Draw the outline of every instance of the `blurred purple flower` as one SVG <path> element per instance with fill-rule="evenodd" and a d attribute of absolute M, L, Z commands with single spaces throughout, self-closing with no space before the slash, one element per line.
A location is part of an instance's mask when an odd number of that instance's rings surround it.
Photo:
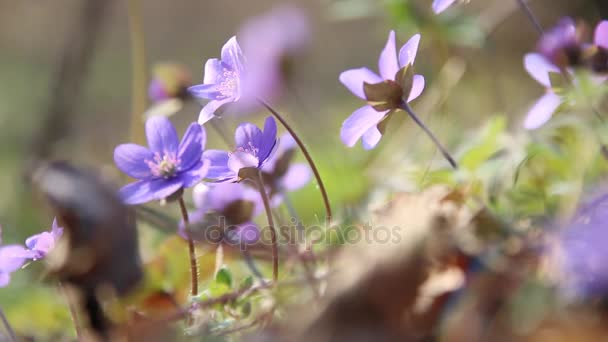
<path fill-rule="evenodd" d="M 596 27 L 594 35 L 594 41 L 595 53 L 591 56 L 590 61 L 591 67 L 593 71 L 603 74 L 608 73 L 608 21 L 604 20 L 599 23 Z"/>
<path fill-rule="evenodd" d="M 244 24 L 239 31 L 238 37 L 241 42 L 246 59 L 247 76 L 244 80 L 244 93 L 254 98 L 259 97 L 269 100 L 279 95 L 284 83 L 290 75 L 290 70 L 293 65 L 293 59 L 304 51 L 310 42 L 310 27 L 307 18 L 300 9 L 287 5 L 283 5 L 274 8 L 269 12 L 251 19 Z"/>
<path fill-rule="evenodd" d="M 167 118 L 160 116 L 151 118 L 146 121 L 146 133 L 149 149 L 135 144 L 124 144 L 117 147 L 114 152 L 114 162 L 120 170 L 131 177 L 140 180 L 125 186 L 120 190 L 120 196 L 126 204 L 139 204 L 154 200 L 161 200 L 167 198 L 181 189 L 195 185 L 206 175 L 209 165 L 209 161 L 203 159 L 202 155 L 206 141 L 205 129 L 196 123 L 192 123 L 188 128 L 181 142 L 174 127 Z"/>
<path fill-rule="evenodd" d="M 573 223 L 565 230 L 559 234 L 558 239 L 559 257 L 561 272 L 564 276 L 560 284 L 567 294 L 577 296 L 608 296 L 608 251 L 606 247 L 608 242 L 608 198 L 605 194 L 597 198 L 589 204 L 580 209 Z"/>
<path fill-rule="evenodd" d="M 255 243 L 260 237 L 259 228 L 252 220 L 264 210 L 259 192 L 253 188 L 239 183 L 226 183 L 214 184 L 209 186 L 201 183 L 194 187 L 193 199 L 197 209 L 191 216 L 191 229 L 196 240 L 200 239 L 200 233 L 196 227 L 202 225 L 202 231 L 208 231 L 208 226 L 221 227 L 223 231 L 222 237 L 224 242 L 237 244 L 244 243 L 248 244 Z M 185 227 L 182 221 L 179 234 L 184 237 L 186 236 Z M 211 238 L 203 233 L 203 238 Z"/>
<path fill-rule="evenodd" d="M 153 76 L 148 89 L 148 94 L 151 101 L 155 103 L 161 102 L 173 98 L 183 98 L 188 96 L 187 88 L 191 85 L 191 77 L 185 68 L 179 64 L 167 63 L 162 63 L 154 66 L 153 71 Z"/>
<path fill-rule="evenodd" d="M 553 64 L 565 67 L 570 65 L 577 64 L 573 61 L 580 59 L 580 46 L 581 42 L 577 33 L 576 25 L 573 19 L 569 17 L 565 17 L 560 20 L 556 26 L 544 33 L 539 42 L 537 48 L 538 52 Z"/>
<path fill-rule="evenodd" d="M 57 241 L 63 234 L 63 228 L 58 225 L 56 218 L 54 218 L 50 232 L 43 232 L 39 234 L 34 235 L 27 239 L 25 243 L 31 258 L 34 260 L 43 259 L 55 246 Z"/>
<path fill-rule="evenodd" d="M 380 76 L 366 67 L 344 71 L 339 78 L 342 84 L 346 87 L 355 95 L 364 100 L 368 100 L 371 103 L 358 109 L 348 118 L 344 122 L 341 129 L 341 138 L 344 144 L 350 147 L 354 146 L 358 140 L 362 138 L 363 147 L 368 150 L 374 148 L 381 139 L 382 134 L 378 126 L 394 108 L 386 110 L 376 110 L 372 100 L 367 98 L 364 85 L 384 83 L 398 92 L 397 97 L 399 102 L 406 98 L 408 103 L 416 98 L 423 92 L 425 81 L 423 75 L 413 75 L 412 86 L 408 94 L 399 93 L 403 90 L 397 79 L 397 75 L 405 68 L 413 66 L 417 52 L 420 39 L 420 34 L 414 35 L 400 50 L 397 57 L 395 38 L 395 31 L 390 31 L 387 43 L 380 55 L 378 64 Z"/>
<path fill-rule="evenodd" d="M 525 54 L 524 61 L 524 66 L 528 73 L 537 81 L 544 86 L 546 91 L 544 95 L 538 99 L 528 112 L 524 122 L 524 128 L 531 130 L 539 128 L 546 123 L 557 109 L 563 102 L 560 96 L 555 93 L 552 87 L 550 77 L 550 73 L 560 73 L 560 69 L 551 63 L 544 57 L 540 54 L 535 53 Z"/>
<path fill-rule="evenodd" d="M 6 286 L 10 283 L 10 279 L 11 273 L 21 268 L 27 259 L 29 259 L 29 253 L 26 248 L 20 245 L 1 245 L 2 241 L 1 237 L 2 231 L 0 226 L 0 288 Z"/>
<path fill-rule="evenodd" d="M 277 126 L 275 120 L 271 117 L 267 117 L 265 121 L 264 131 L 261 131 L 256 125 L 249 123 L 243 123 L 238 126 L 235 132 L 236 149 L 232 152 L 217 150 L 208 150 L 203 153 L 203 157 L 211 162 L 206 178 L 221 182 L 234 182 L 239 181 L 239 171 L 243 168 L 251 167 L 260 168 L 264 165 L 271 156 L 277 145 Z"/>
<path fill-rule="evenodd" d="M 608 20 L 604 20 L 597 24 L 594 35 L 594 44 L 602 48 L 607 49 L 608 49 Z"/>
<path fill-rule="evenodd" d="M 457 0 L 434 0 L 432 4 L 433 11 L 437 14 L 441 13 L 442 12 L 452 5 Z"/>
<path fill-rule="evenodd" d="M 264 182 L 270 189 L 271 202 L 274 207 L 278 206 L 281 202 L 282 198 L 286 191 L 294 191 L 303 187 L 309 182 L 312 176 L 310 168 L 307 163 L 292 163 L 293 158 L 297 149 L 296 143 L 290 134 L 286 133 L 279 139 L 279 143 L 275 153 L 273 155 L 262 168 Z"/>
<path fill-rule="evenodd" d="M 214 58 L 207 60 L 205 66 L 203 84 L 195 85 L 188 88 L 189 92 L 195 97 L 203 99 L 210 100 L 201 110 L 198 121 L 201 125 L 213 118 L 216 113 L 225 105 L 239 101 L 242 96 L 242 79 L 244 75 L 244 59 L 242 51 L 237 41 L 236 37 L 232 37 L 226 42 L 221 51 L 221 59 Z"/>

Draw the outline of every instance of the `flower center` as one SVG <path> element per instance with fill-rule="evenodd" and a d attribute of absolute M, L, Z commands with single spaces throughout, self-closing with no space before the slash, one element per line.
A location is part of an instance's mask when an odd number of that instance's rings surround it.
<path fill-rule="evenodd" d="M 161 157 L 161 153 L 156 152 L 153 161 L 146 161 L 147 164 L 151 171 L 153 175 L 157 177 L 161 177 L 167 179 L 173 177 L 176 173 L 181 160 L 176 157 L 175 153 L 164 152 Z"/>
<path fill-rule="evenodd" d="M 248 146 L 244 147 L 243 146 L 239 147 L 238 147 L 231 153 L 236 153 L 240 152 L 241 153 L 246 153 L 258 158 L 259 148 L 255 146 L 254 146 L 252 142 L 248 142 Z"/>
<path fill-rule="evenodd" d="M 232 97 L 236 91 L 238 86 L 238 76 L 237 72 L 232 70 L 224 69 L 222 76 L 222 80 L 219 85 L 218 89 L 221 94 L 226 97 Z"/>

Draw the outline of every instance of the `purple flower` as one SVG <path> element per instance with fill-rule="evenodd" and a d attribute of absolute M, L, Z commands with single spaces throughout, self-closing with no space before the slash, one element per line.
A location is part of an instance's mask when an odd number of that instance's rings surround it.
<path fill-rule="evenodd" d="M 191 123 L 180 143 L 176 130 L 167 118 L 159 116 L 150 118 L 146 122 L 146 133 L 149 149 L 135 144 L 126 144 L 120 145 L 115 149 L 114 156 L 115 163 L 120 170 L 131 177 L 140 180 L 125 186 L 120 190 L 120 195 L 126 204 L 139 204 L 154 200 L 161 200 L 167 198 L 181 189 L 193 186 L 205 177 L 209 165 L 208 161 L 202 159 L 202 154 L 206 141 L 205 129 L 196 123 Z"/>
<path fill-rule="evenodd" d="M 303 52 L 310 42 L 310 28 L 307 18 L 298 8 L 286 5 L 279 6 L 260 16 L 248 20 L 239 31 L 238 37 L 241 42 L 246 59 L 246 76 L 243 80 L 244 93 L 249 94 L 253 97 L 261 97 L 268 100 L 279 95 L 284 83 L 290 75 L 291 68 L 294 63 L 294 58 Z"/>
<path fill-rule="evenodd" d="M 27 250 L 23 246 L 19 245 L 1 245 L 2 241 L 1 236 L 2 231 L 0 226 L 0 288 L 7 286 L 10 282 L 10 277 L 11 273 L 21 268 L 27 259 L 29 259 L 29 254 Z"/>
<path fill-rule="evenodd" d="M 348 118 L 344 121 L 341 131 L 341 138 L 344 144 L 350 147 L 354 146 L 358 140 L 362 138 L 363 147 L 368 150 L 374 148 L 381 139 L 382 133 L 378 126 L 393 110 L 397 110 L 403 100 L 409 102 L 415 99 L 422 93 L 425 84 L 424 77 L 420 75 L 413 75 L 413 79 L 406 80 L 410 85 L 409 91 L 403 86 L 404 80 L 400 79 L 403 72 L 413 66 L 417 52 L 420 38 L 419 34 L 414 35 L 400 50 L 399 55 L 397 56 L 395 40 L 395 31 L 390 31 L 387 43 L 380 55 L 378 64 L 380 76 L 367 68 L 351 69 L 342 73 L 339 78 L 342 84 L 346 87 L 355 95 L 362 99 L 367 100 L 369 104 L 358 109 Z M 377 99 L 369 96 L 374 94 L 375 87 L 381 87 L 383 105 L 377 106 Z M 387 93 L 388 98 L 384 100 Z"/>
<path fill-rule="evenodd" d="M 608 21 L 604 20 L 599 23 L 596 27 L 594 37 L 594 52 L 589 59 L 590 61 L 591 69 L 596 72 L 604 74 L 604 73 L 608 73 Z"/>
<path fill-rule="evenodd" d="M 571 18 L 567 17 L 560 20 L 556 26 L 544 33 L 539 42 L 537 48 L 538 52 L 553 64 L 565 67 L 572 65 L 576 65 L 580 62 L 581 44 L 575 22 Z"/>
<path fill-rule="evenodd" d="M 153 77 L 149 85 L 148 92 L 148 96 L 152 102 L 157 103 L 176 98 L 184 98 L 188 96 L 187 88 L 191 85 L 191 80 L 190 76 L 184 67 L 178 64 L 164 63 L 154 66 L 153 73 Z"/>
<path fill-rule="evenodd" d="M 218 150 L 208 150 L 204 152 L 203 157 L 210 160 L 210 166 L 206 177 L 213 180 L 221 182 L 235 182 L 240 180 L 239 175 L 239 171 L 243 168 L 253 167 L 260 168 L 266 163 L 277 145 L 277 126 L 275 120 L 271 117 L 267 117 L 265 121 L 264 131 L 261 131 L 256 125 L 249 123 L 243 123 L 238 126 L 235 132 L 235 137 L 236 147 L 234 151 L 230 152 Z"/>
<path fill-rule="evenodd" d="M 435 14 L 438 14 L 444 11 L 453 4 L 457 0 L 434 0 L 432 4 L 432 7 Z"/>
<path fill-rule="evenodd" d="M 608 49 L 608 20 L 604 20 L 597 24 L 594 35 L 594 43 L 598 46 L 605 49 Z"/>
<path fill-rule="evenodd" d="M 524 66 L 528 73 L 536 80 L 545 87 L 545 94 L 536 101 L 529 110 L 524 122 L 524 127 L 530 130 L 537 129 L 546 123 L 557 109 L 563 102 L 560 96 L 555 93 L 551 84 L 550 73 L 560 73 L 560 69 L 551 63 L 541 55 L 536 53 L 531 53 L 524 56 Z"/>
<path fill-rule="evenodd" d="M 242 78 L 244 74 L 244 60 L 242 51 L 237 41 L 236 37 L 232 37 L 226 42 L 221 51 L 221 59 L 213 58 L 206 61 L 204 73 L 203 84 L 195 85 L 187 89 L 195 97 L 203 99 L 210 100 L 201 110 L 198 121 L 201 125 L 213 118 L 216 113 L 225 105 L 239 101 L 242 96 Z"/>
<path fill-rule="evenodd" d="M 292 163 L 297 147 L 296 143 L 290 134 L 286 133 L 279 139 L 279 143 L 275 153 L 273 155 L 262 168 L 262 172 L 264 180 L 264 184 L 270 188 L 271 201 L 273 206 L 278 206 L 282 200 L 282 197 L 286 191 L 294 191 L 303 187 L 309 182 L 312 176 L 310 168 L 306 163 Z"/>
<path fill-rule="evenodd" d="M 222 241 L 233 244 L 245 243 L 249 244 L 254 243 L 260 238 L 259 228 L 252 220 L 264 210 L 259 192 L 253 188 L 240 183 L 221 183 L 208 186 L 201 183 L 194 188 L 193 197 L 197 210 L 191 217 L 190 233 L 196 239 L 216 243 Z M 182 222 L 180 226 L 180 235 L 185 236 L 185 227 Z M 214 228 L 220 228 L 220 232 L 213 232 Z"/>
<path fill-rule="evenodd" d="M 39 234 L 34 235 L 27 239 L 25 243 L 32 259 L 36 260 L 44 258 L 55 246 L 58 239 L 62 236 L 63 232 L 63 228 L 59 226 L 56 219 L 54 219 L 52 225 L 50 232 L 43 232 Z"/>

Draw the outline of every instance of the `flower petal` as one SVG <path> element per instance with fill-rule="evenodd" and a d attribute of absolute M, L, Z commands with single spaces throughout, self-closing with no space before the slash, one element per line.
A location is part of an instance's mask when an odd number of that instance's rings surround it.
<path fill-rule="evenodd" d="M 132 205 L 140 204 L 155 200 L 162 200 L 179 190 L 182 186 L 182 180 L 178 176 L 170 179 L 158 179 L 150 181 L 140 181 L 129 184 L 120 189 L 119 194 L 125 204 Z"/>
<path fill-rule="evenodd" d="M 530 53 L 525 55 L 524 60 L 524 66 L 527 71 L 533 78 L 546 87 L 551 87 L 549 72 L 560 72 L 559 68 L 551 63 L 545 58 L 541 55 L 536 53 Z"/>
<path fill-rule="evenodd" d="M 276 122 L 273 117 L 267 117 L 265 121 L 264 128 L 258 147 L 259 149 L 258 153 L 258 157 L 261 163 L 262 163 L 269 157 L 271 152 L 277 143 L 277 126 Z"/>
<path fill-rule="evenodd" d="M 416 57 L 419 45 L 420 39 L 421 38 L 420 34 L 415 34 L 417 35 L 412 36 L 408 42 L 401 47 L 399 54 L 399 63 L 401 67 L 405 67 L 407 65 L 413 65 Z"/>
<path fill-rule="evenodd" d="M 261 143 L 263 134 L 261 130 L 255 125 L 251 123 L 242 123 L 235 129 L 235 137 L 236 149 L 241 148 L 249 151 L 252 147 L 259 147 Z"/>
<path fill-rule="evenodd" d="M 304 163 L 298 163 L 290 166 L 288 170 L 285 174 L 280 181 L 283 188 L 288 191 L 293 191 L 301 188 L 305 186 L 311 179 L 312 175 L 310 167 Z"/>
<path fill-rule="evenodd" d="M 220 81 L 224 71 L 224 67 L 219 59 L 215 58 L 211 58 L 205 63 L 203 79 L 203 83 L 206 85 L 215 85 Z"/>
<path fill-rule="evenodd" d="M 0 288 L 6 287 L 10 282 L 10 273 L 6 272 L 0 271 Z"/>
<path fill-rule="evenodd" d="M 413 85 L 409 96 L 407 101 L 408 103 L 416 99 L 423 92 L 425 85 L 425 80 L 423 76 L 421 75 L 414 75 L 413 81 Z"/>
<path fill-rule="evenodd" d="M 434 0 L 432 6 L 434 13 L 437 14 L 441 13 L 454 3 L 457 0 Z"/>
<path fill-rule="evenodd" d="M 530 130 L 537 129 L 548 121 L 559 106 L 562 102 L 559 96 L 552 92 L 548 92 L 539 99 L 531 108 L 528 112 L 527 116 L 524 122 L 524 128 Z"/>
<path fill-rule="evenodd" d="M 392 29 L 389 33 L 386 45 L 380 55 L 378 63 L 380 75 L 385 79 L 389 80 L 394 79 L 395 75 L 399 69 L 397 57 L 395 37 L 395 33 Z"/>
<path fill-rule="evenodd" d="M 228 161 L 228 166 L 233 172 L 237 174 L 241 168 L 252 167 L 258 167 L 260 163 L 260 160 L 252 154 L 245 152 L 235 152 L 230 154 Z"/>
<path fill-rule="evenodd" d="M 230 204 L 236 201 L 244 199 L 243 197 L 244 191 L 244 185 L 240 183 L 224 183 L 213 186 L 207 195 L 206 199 L 211 209 L 218 211 L 222 211 Z"/>
<path fill-rule="evenodd" d="M 154 158 L 154 154 L 146 148 L 135 144 L 124 144 L 117 146 L 114 152 L 114 161 L 118 169 L 119 169 L 124 173 L 133 178 L 140 179 L 148 179 L 153 177 L 150 169 L 146 161 L 152 161 Z"/>
<path fill-rule="evenodd" d="M 204 99 L 213 100 L 217 100 L 221 98 L 222 94 L 217 90 L 217 86 L 214 84 L 199 84 L 188 87 L 188 92 L 194 97 Z"/>
<path fill-rule="evenodd" d="M 199 114 L 198 122 L 201 126 L 210 120 L 216 115 L 215 113 L 223 106 L 231 102 L 235 102 L 233 98 L 227 98 L 220 100 L 213 100 L 206 104 L 201 110 Z"/>
<path fill-rule="evenodd" d="M 364 83 L 368 83 L 372 84 L 381 82 L 382 78 L 369 69 L 364 67 L 363 68 L 346 70 L 340 74 L 339 79 L 341 83 L 353 93 L 353 94 L 362 99 L 365 99 L 364 87 Z"/>
<path fill-rule="evenodd" d="M 236 226 L 231 227 L 232 229 L 228 230 L 226 234 L 227 243 L 232 244 L 252 244 L 258 241 L 260 237 L 260 232 L 257 226 L 254 222 L 245 222 L 247 223 L 240 224 Z"/>
<path fill-rule="evenodd" d="M 362 144 L 364 149 L 366 150 L 370 150 L 374 148 L 379 142 L 382 136 L 382 135 L 376 126 L 373 126 L 367 130 L 364 134 L 362 138 Z"/>
<path fill-rule="evenodd" d="M 63 227 L 59 226 L 56 218 L 55 217 L 52 223 L 51 232 L 56 240 L 60 238 L 63 234 Z"/>
<path fill-rule="evenodd" d="M 177 176 L 182 180 L 183 187 L 186 188 L 193 186 L 199 183 L 202 179 L 206 177 L 211 163 L 207 158 L 203 160 L 199 160 L 192 168 L 187 171 L 181 173 Z"/>
<path fill-rule="evenodd" d="M 186 132 L 179 146 L 178 155 L 177 155 L 180 162 L 179 171 L 188 170 L 195 164 L 201 160 L 203 149 L 203 129 L 198 123 L 191 123 Z"/>
<path fill-rule="evenodd" d="M 208 159 L 210 163 L 209 169 L 207 173 L 206 178 L 217 180 L 231 178 L 235 176 L 234 172 L 228 167 L 229 154 L 225 151 L 217 150 L 208 150 L 203 153 L 203 158 Z"/>
<path fill-rule="evenodd" d="M 241 72 L 243 67 L 242 66 L 243 54 L 237 40 L 235 35 L 228 40 L 222 48 L 221 55 L 221 61 L 231 69 L 238 72 Z"/>
<path fill-rule="evenodd" d="M 373 109 L 371 106 L 367 105 L 358 109 L 349 117 L 343 123 L 341 130 L 341 139 L 346 146 L 351 147 L 355 145 L 357 141 L 363 136 L 368 129 L 378 124 L 383 119 L 387 112 L 379 112 Z"/>
<path fill-rule="evenodd" d="M 168 118 L 161 116 L 156 116 L 147 120 L 145 126 L 146 134 L 149 146 L 151 151 L 157 153 L 177 153 L 179 144 L 179 141 L 177 133 L 174 127 Z"/>
<path fill-rule="evenodd" d="M 0 248 L 0 273 L 9 273 L 19 269 L 24 264 L 25 260 L 29 258 L 29 254 L 25 247 L 20 245 L 6 245 L 1 247 Z"/>
<path fill-rule="evenodd" d="M 597 45 L 606 49 L 608 49 L 608 20 L 602 20 L 597 26 L 595 32 L 594 39 L 594 43 Z"/>

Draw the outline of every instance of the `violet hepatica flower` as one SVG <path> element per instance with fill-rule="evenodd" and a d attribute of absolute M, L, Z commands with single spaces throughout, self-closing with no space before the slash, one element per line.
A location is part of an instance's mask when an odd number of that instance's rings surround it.
<path fill-rule="evenodd" d="M 54 248 L 58 240 L 63 234 L 63 228 L 59 226 L 56 219 L 54 219 L 52 225 L 50 232 L 43 232 L 39 234 L 34 235 L 27 239 L 25 243 L 31 258 L 34 260 L 42 259 Z"/>
<path fill-rule="evenodd" d="M 242 51 L 236 37 L 232 37 L 226 42 L 221 51 L 221 59 L 214 58 L 207 60 L 204 70 L 203 84 L 195 85 L 188 89 L 191 94 L 197 98 L 204 99 L 209 101 L 201 110 L 198 121 L 201 125 L 212 119 L 225 105 L 239 101 L 242 96 L 242 78 L 244 75 L 244 59 Z"/>
<path fill-rule="evenodd" d="M 536 101 L 529 110 L 524 122 L 524 128 L 531 130 L 536 129 L 544 125 L 563 102 L 562 98 L 554 92 L 551 82 L 550 73 L 560 73 L 560 69 L 545 58 L 541 54 L 531 53 L 524 56 L 524 66 L 528 73 L 538 82 L 545 87 L 545 94 Z"/>
<path fill-rule="evenodd" d="M 433 0 L 432 7 L 433 11 L 437 14 L 438 14 L 444 11 L 456 2 L 456 0 Z"/>
<path fill-rule="evenodd" d="M 181 142 L 174 127 L 167 118 L 159 116 L 147 119 L 145 127 L 149 149 L 135 144 L 126 144 L 120 145 L 115 149 L 114 156 L 115 163 L 122 172 L 138 180 L 123 187 L 120 191 L 120 195 L 126 204 L 139 204 L 154 200 L 163 200 L 183 188 L 191 187 L 205 177 L 209 165 L 208 161 L 202 159 L 202 154 L 206 141 L 205 129 L 196 123 L 192 123 L 188 128 Z"/>
<path fill-rule="evenodd" d="M 197 209 L 191 217 L 191 223 L 188 233 L 195 239 L 199 241 L 203 240 L 207 242 L 216 243 L 222 242 L 229 243 L 248 244 L 255 243 L 260 237 L 259 228 L 252 220 L 262 212 L 264 208 L 259 192 L 253 188 L 240 183 L 223 183 L 208 185 L 202 183 L 195 186 L 193 193 L 193 199 Z M 180 235 L 186 236 L 183 223 L 180 227 Z M 221 229 L 220 234 L 211 230 L 217 228 Z"/>
<path fill-rule="evenodd" d="M 265 123 L 263 131 L 253 124 L 249 123 L 243 123 L 238 126 L 235 132 L 235 137 L 236 147 L 234 151 L 230 152 L 218 150 L 208 150 L 204 152 L 203 157 L 210 160 L 210 166 L 206 177 L 219 182 L 236 182 L 241 180 L 239 176 L 239 171 L 244 168 L 262 168 L 271 156 L 277 145 L 277 126 L 275 120 L 271 117 L 267 117 Z"/>
<path fill-rule="evenodd" d="M 269 187 L 271 200 L 273 206 L 278 206 L 282 200 L 282 198 L 286 192 L 298 190 L 307 184 L 310 180 L 312 176 L 310 168 L 307 163 L 292 163 L 297 147 L 296 143 L 290 134 L 286 133 L 279 139 L 278 146 L 275 153 L 262 168 L 262 175 L 264 180 L 264 184 Z"/>
<path fill-rule="evenodd" d="M 421 35 L 416 34 L 402 47 L 397 55 L 395 39 L 395 31 L 390 31 L 387 43 L 380 55 L 378 64 L 379 70 L 379 75 L 367 68 L 351 69 L 342 73 L 339 78 L 342 84 L 346 87 L 355 95 L 362 99 L 367 100 L 369 104 L 358 109 L 348 118 L 344 121 L 341 131 L 341 138 L 344 144 L 352 148 L 360 138 L 365 149 L 373 149 L 381 139 L 382 133 L 381 122 L 387 118 L 394 110 L 399 110 L 403 101 L 409 102 L 417 98 L 424 89 L 425 81 L 422 75 L 410 75 L 416 56 Z"/>
<path fill-rule="evenodd" d="M 578 64 L 581 57 L 581 43 L 575 22 L 572 18 L 567 17 L 560 20 L 556 26 L 545 32 L 539 41 L 537 48 L 538 52 L 553 64 L 565 67 Z"/>
<path fill-rule="evenodd" d="M 0 287 L 5 287 L 10 283 L 11 273 L 21 268 L 27 259 L 29 259 L 29 253 L 24 246 L 13 244 L 15 245 L 2 245 L 1 234 L 2 232 L 0 228 Z"/>

